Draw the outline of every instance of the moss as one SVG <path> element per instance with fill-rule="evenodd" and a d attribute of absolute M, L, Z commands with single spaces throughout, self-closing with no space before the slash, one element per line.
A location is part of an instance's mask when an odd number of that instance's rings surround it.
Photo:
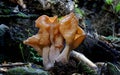
<path fill-rule="evenodd" d="M 78 67 L 80 71 L 81 69 L 82 73 L 84 73 L 86 75 L 97 75 L 97 73 L 86 64 L 82 62 L 79 62 Z"/>
<path fill-rule="evenodd" d="M 43 71 L 42 69 L 37 69 L 30 67 L 15 67 L 17 68 L 13 68 L 7 71 L 7 75 L 49 75 L 47 71 Z"/>

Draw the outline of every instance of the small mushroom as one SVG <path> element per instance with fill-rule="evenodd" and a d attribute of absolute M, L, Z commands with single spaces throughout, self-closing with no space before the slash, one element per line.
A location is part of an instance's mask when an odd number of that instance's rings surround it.
<path fill-rule="evenodd" d="M 64 17 L 63 18 L 60 22 L 60 31 L 64 38 L 66 43 L 65 47 L 61 54 L 60 54 L 56 60 L 58 62 L 67 63 L 69 58 L 70 52 L 72 49 L 78 47 L 78 45 L 82 42 L 85 37 L 84 32 L 78 25 L 78 21 L 75 15 L 73 14 L 75 13 L 69 13 L 71 14 L 67 15 Z"/>
<path fill-rule="evenodd" d="M 57 16 L 51 17 L 49 17 L 45 15 L 44 15 L 42 16 L 41 16 L 35 21 L 36 25 L 35 25 L 38 29 L 39 27 L 39 30 L 37 34 L 32 36 L 33 37 L 29 37 L 26 41 L 25 39 L 24 44 L 26 44 L 32 46 L 35 50 L 36 48 L 36 50 L 43 58 L 43 64 L 46 70 L 47 69 L 48 69 L 54 66 L 55 58 L 59 55 L 61 50 L 62 50 L 63 46 L 63 38 L 59 31 L 59 22 L 57 18 Z"/>
<path fill-rule="evenodd" d="M 41 54 L 41 55 L 43 58 L 43 64 L 46 69 L 49 67 L 50 67 L 49 58 L 48 59 L 49 55 L 49 51 L 50 39 L 49 29 L 50 31 L 50 25 L 51 23 L 48 16 L 44 15 L 42 16 L 41 16 L 35 21 L 36 23 L 36 27 L 40 28 L 39 29 L 38 33 L 37 34 L 32 36 L 33 37 L 29 37 L 25 42 L 24 40 L 24 43 L 29 45 L 36 49 L 36 50 L 39 54 Z M 38 52 L 43 52 L 41 53 Z M 40 50 L 42 51 L 39 51 Z"/>

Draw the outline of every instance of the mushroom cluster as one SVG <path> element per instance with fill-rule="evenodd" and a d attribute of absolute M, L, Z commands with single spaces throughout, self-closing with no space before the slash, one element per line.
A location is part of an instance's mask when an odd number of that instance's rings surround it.
<path fill-rule="evenodd" d="M 32 36 L 33 37 L 29 37 L 27 40 L 26 39 L 23 43 L 27 45 L 32 46 L 39 54 L 39 55 L 43 57 L 43 64 L 46 70 L 47 68 L 47 70 L 54 66 L 55 61 L 56 62 L 60 62 L 64 64 L 68 62 L 69 57 L 70 53 L 71 50 L 74 49 L 79 46 L 84 39 L 85 37 L 85 33 L 78 25 L 78 20 L 74 14 L 75 13 L 71 13 L 65 16 L 60 20 L 59 21 L 57 16 L 51 17 L 49 17 L 45 15 L 40 16 L 35 22 L 36 23 L 36 27 L 40 29 L 39 30 L 37 34 Z"/>

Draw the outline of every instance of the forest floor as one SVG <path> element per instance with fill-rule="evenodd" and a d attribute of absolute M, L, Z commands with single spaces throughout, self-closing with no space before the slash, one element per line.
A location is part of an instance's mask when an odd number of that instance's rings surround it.
<path fill-rule="evenodd" d="M 85 39 L 80 46 L 74 50 L 78 52 L 83 54 L 98 67 L 97 71 L 89 66 L 85 62 L 85 65 L 83 61 L 81 62 L 72 57 L 70 57 L 70 59 L 68 63 L 67 64 L 55 63 L 55 66 L 51 69 L 49 71 L 45 71 L 43 75 L 47 75 L 48 72 L 52 75 L 119 75 L 120 73 L 120 62 L 119 64 L 120 58 L 120 12 L 119 8 L 117 8 L 117 4 L 120 4 L 119 0 L 117 0 L 111 3 L 112 4 L 108 4 L 103 0 L 98 0 L 94 1 L 88 0 L 89 1 L 84 0 L 80 0 L 82 1 L 76 1 L 75 4 L 75 8 L 73 12 L 75 13 L 79 20 L 79 25 L 86 33 L 86 37 Z M 61 17 L 69 13 L 70 13 L 70 11 L 64 8 L 66 7 L 67 3 L 61 4 L 54 4 L 54 1 L 51 0 L 51 5 L 53 2 L 54 6 L 48 7 L 50 6 L 46 6 L 46 9 L 45 6 L 41 3 L 45 3 L 46 1 L 40 3 L 40 2 L 36 0 L 30 1 L 26 0 L 22 5 L 16 0 L 1 0 L 0 3 L 0 64 L 0 74 L 15 75 L 19 74 L 20 72 L 15 69 L 16 70 L 11 72 L 19 72 L 17 73 L 11 74 L 8 70 L 12 68 L 21 67 L 28 67 L 28 66 L 36 70 L 32 73 L 35 75 L 37 74 L 36 69 L 42 70 L 43 71 L 37 75 L 42 74 L 44 70 L 42 62 L 42 59 L 33 48 L 30 47 L 23 44 L 23 41 L 34 34 L 36 34 L 38 30 L 35 26 L 35 21 L 38 17 L 42 15 L 46 15 L 51 16 L 58 15 L 58 17 Z M 26 69 L 22 68 L 22 70 L 25 70 L 28 74 L 26 75 L 33 75 L 28 73 L 29 67 L 26 71 Z M 25 8 L 24 4 L 26 4 L 27 8 L 23 9 Z M 18 63 L 16 65 L 16 62 L 20 62 Z M 62 1 L 59 2 L 62 3 Z M 60 10 L 55 10 L 58 9 Z"/>

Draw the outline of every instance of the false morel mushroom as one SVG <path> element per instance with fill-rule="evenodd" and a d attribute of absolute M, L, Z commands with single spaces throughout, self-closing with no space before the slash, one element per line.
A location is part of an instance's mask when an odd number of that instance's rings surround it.
<path fill-rule="evenodd" d="M 24 44 L 31 46 L 37 51 L 39 55 L 43 57 L 43 64 L 46 70 L 51 69 L 49 68 L 54 67 L 54 63 L 56 62 L 67 63 L 69 58 L 70 52 L 71 50 L 76 48 L 77 47 L 81 44 L 85 37 L 85 32 L 80 28 L 78 24 L 78 20 L 74 14 L 75 13 L 71 13 L 67 15 L 62 18 L 63 19 L 59 21 L 57 16 L 51 17 L 49 17 L 45 15 L 40 16 L 35 22 L 37 24 L 35 25 L 38 29 L 39 27 L 39 30 L 37 34 L 30 37 L 26 40 L 25 39 Z"/>

